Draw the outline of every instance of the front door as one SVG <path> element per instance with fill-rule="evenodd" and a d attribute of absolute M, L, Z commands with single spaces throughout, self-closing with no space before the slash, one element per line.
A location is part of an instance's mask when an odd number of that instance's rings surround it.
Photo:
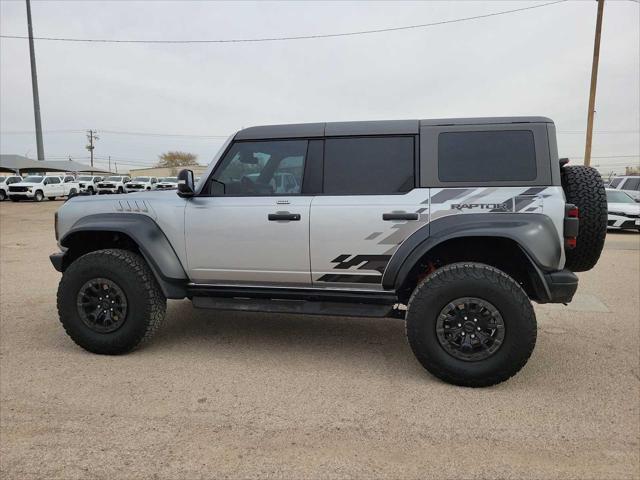
<path fill-rule="evenodd" d="M 302 196 L 303 175 L 307 153 L 308 140 L 275 140 L 267 141 L 234 142 L 203 189 L 203 194 L 189 199 L 185 214 L 185 230 L 189 276 L 195 283 L 239 285 L 309 286 L 311 282 L 309 259 L 309 215 L 312 196 Z M 290 173 L 297 182 L 297 186 L 280 181 Z"/>

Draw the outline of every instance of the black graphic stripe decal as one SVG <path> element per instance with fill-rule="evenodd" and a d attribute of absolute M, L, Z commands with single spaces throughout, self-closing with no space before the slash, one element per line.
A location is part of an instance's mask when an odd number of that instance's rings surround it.
<path fill-rule="evenodd" d="M 474 191 L 476 189 L 453 188 L 449 188 L 440 191 L 434 195 L 431 199 L 431 204 L 438 204 L 443 203 L 463 196 Z"/>
<path fill-rule="evenodd" d="M 322 276 L 316 281 L 339 283 L 356 283 L 377 284 L 382 282 L 382 275 L 361 275 L 339 274 L 326 274 Z"/>
<path fill-rule="evenodd" d="M 351 255 L 347 254 L 341 254 L 330 262 L 337 264 L 332 268 L 337 269 L 346 270 L 356 266 L 358 270 L 371 270 L 383 273 L 386 266 L 391 257 L 390 255 L 355 255 L 350 259 Z"/>

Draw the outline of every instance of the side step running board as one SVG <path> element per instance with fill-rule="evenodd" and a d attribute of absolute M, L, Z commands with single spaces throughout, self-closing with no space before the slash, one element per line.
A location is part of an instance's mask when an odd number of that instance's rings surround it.
<path fill-rule="evenodd" d="M 328 301 L 318 301 L 275 299 L 245 298 L 231 298 L 203 296 L 193 296 L 192 300 L 193 306 L 197 308 L 224 310 L 230 310 L 250 312 L 289 313 L 314 315 L 365 317 L 382 317 L 395 316 L 393 306 L 388 304 L 370 304 Z"/>

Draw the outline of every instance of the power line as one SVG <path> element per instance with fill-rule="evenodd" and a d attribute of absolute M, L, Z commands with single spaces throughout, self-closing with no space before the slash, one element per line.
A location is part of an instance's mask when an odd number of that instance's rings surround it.
<path fill-rule="evenodd" d="M 33 39 L 49 41 L 74 42 L 97 43 L 121 43 L 144 44 L 195 44 L 250 43 L 314 39 L 344 37 L 362 35 L 374 34 L 424 28 L 486 18 L 540 8 L 566 2 L 568 0 L 557 0 L 552 2 L 514 9 L 495 12 L 486 14 L 428 23 L 395 27 L 338 33 L 275 37 L 201 40 L 133 40 L 111 39 L 97 39 L 54 37 L 35 37 Z M 14 35 L 0 35 L 0 38 L 19 39 L 26 39 L 26 36 Z"/>
<path fill-rule="evenodd" d="M 103 133 L 107 133 L 117 135 L 145 136 L 158 137 L 173 137 L 196 138 L 215 138 L 226 139 L 230 135 L 211 135 L 189 134 L 167 133 L 141 132 L 118 131 L 99 129 Z M 85 130 L 77 130 L 68 129 L 64 130 L 46 130 L 42 133 L 49 134 L 83 133 L 85 133 Z M 35 131 L 22 130 L 24 131 L 2 131 L 0 134 L 5 135 L 10 135 L 33 134 Z"/>

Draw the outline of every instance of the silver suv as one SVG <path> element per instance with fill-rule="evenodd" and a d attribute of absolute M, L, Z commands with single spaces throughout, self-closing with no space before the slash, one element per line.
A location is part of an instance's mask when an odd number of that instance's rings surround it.
<path fill-rule="evenodd" d="M 196 186 L 191 170 L 180 171 L 177 192 L 152 191 L 143 196 L 77 197 L 60 207 L 55 222 L 60 251 L 50 257 L 55 268 L 63 274 L 57 295 L 61 323 L 75 343 L 97 354 L 127 353 L 152 336 L 165 316 L 166 299 L 189 298 L 197 308 L 347 316 L 396 317 L 405 320 L 409 344 L 421 364 L 437 377 L 454 384 L 476 387 L 492 385 L 510 378 L 525 365 L 535 345 L 537 326 L 531 302 L 570 303 L 579 283 L 574 272 L 592 269 L 600 256 L 606 232 L 607 208 L 603 182 L 595 169 L 568 165 L 558 158 L 554 123 L 543 117 L 496 118 L 325 123 L 252 127 L 239 131 L 226 142 Z"/>

